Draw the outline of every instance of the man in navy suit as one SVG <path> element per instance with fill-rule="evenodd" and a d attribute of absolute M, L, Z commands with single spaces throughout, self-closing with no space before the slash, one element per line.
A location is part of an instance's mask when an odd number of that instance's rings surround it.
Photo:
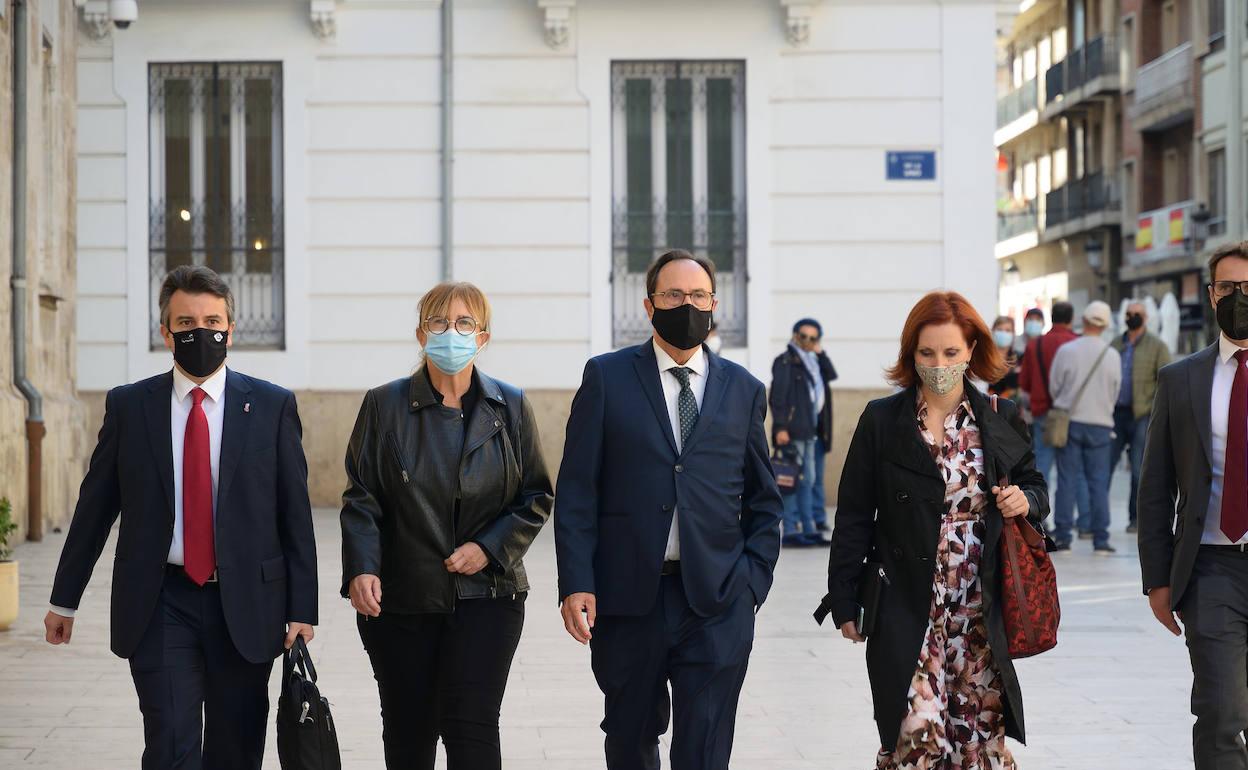
<path fill-rule="evenodd" d="M 167 275 L 160 294 L 161 333 L 174 358 L 173 371 L 108 392 L 104 419 L 59 563 L 45 622 L 48 643 L 70 643 L 74 614 L 115 520 L 120 516 L 111 595 L 111 650 L 129 662 L 143 717 L 145 737 L 143 769 L 236 770 L 261 767 L 268 711 L 268 680 L 274 659 L 300 635 L 310 641 L 317 621 L 316 556 L 299 417 L 292 392 L 227 369 L 224 360 L 233 335 L 233 302 L 228 286 L 209 268 L 182 266 Z"/>
<path fill-rule="evenodd" d="M 754 614 L 768 594 L 779 553 L 782 501 L 770 467 L 764 424 L 767 403 L 764 385 L 743 369 L 703 347 L 716 306 L 714 265 L 677 249 L 661 256 L 648 270 L 645 308 L 656 331 L 651 342 L 590 359 L 572 407 L 556 497 L 555 528 L 562 616 L 567 630 L 578 642 L 591 644 L 593 672 L 605 697 L 605 752 L 609 770 L 659 769 L 658 739 L 674 715 L 671 761 L 675 770 L 718 770 L 729 766 L 737 703 L 754 637 Z"/>

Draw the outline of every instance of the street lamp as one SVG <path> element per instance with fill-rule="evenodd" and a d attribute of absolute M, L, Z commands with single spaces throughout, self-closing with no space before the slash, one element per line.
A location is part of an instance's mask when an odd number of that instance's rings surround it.
<path fill-rule="evenodd" d="M 1097 237 L 1089 237 L 1085 244 L 1085 251 L 1087 263 L 1094 273 L 1101 275 L 1101 270 L 1103 265 L 1104 245 Z"/>

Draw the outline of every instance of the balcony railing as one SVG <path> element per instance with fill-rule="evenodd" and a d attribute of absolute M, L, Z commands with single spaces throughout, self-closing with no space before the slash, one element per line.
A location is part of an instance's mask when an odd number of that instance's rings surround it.
<path fill-rule="evenodd" d="M 1046 230 L 1089 215 L 1116 209 L 1118 202 L 1116 187 L 1106 178 L 1103 172 L 1099 171 L 1072 181 L 1046 194 L 1045 226 Z"/>
<path fill-rule="evenodd" d="M 1184 103 L 1193 97 L 1193 45 L 1189 42 L 1172 49 L 1162 56 L 1144 65 L 1137 70 L 1135 81 L 1135 102 L 1130 111 L 1132 119 L 1138 122 L 1145 117 L 1143 128 L 1156 121 L 1147 120 L 1148 114 L 1172 104 L 1179 108 L 1176 112 L 1185 112 L 1189 107 Z M 1158 120 L 1164 120 L 1166 116 L 1162 115 Z"/>
<path fill-rule="evenodd" d="M 998 224 L 997 243 L 1003 242 L 1024 234 L 1038 231 L 1038 217 L 1033 202 L 1024 209 L 1015 211 L 998 213 Z"/>
<path fill-rule="evenodd" d="M 1069 53 L 1066 58 L 1050 67 L 1046 73 L 1046 102 L 1050 104 L 1105 75 L 1114 76 L 1113 83 L 1105 83 L 1105 87 L 1116 88 L 1118 69 L 1118 56 L 1116 42 L 1113 38 L 1102 35 Z"/>
<path fill-rule="evenodd" d="M 998 104 L 997 127 L 1003 128 L 1028 112 L 1039 109 L 1037 80 L 1033 78 L 999 99 Z"/>

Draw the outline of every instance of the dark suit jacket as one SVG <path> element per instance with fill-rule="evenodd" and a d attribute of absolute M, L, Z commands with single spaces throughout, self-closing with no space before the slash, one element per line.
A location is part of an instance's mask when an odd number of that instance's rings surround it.
<path fill-rule="evenodd" d="M 743 368 L 707 351 L 707 383 L 697 425 L 682 453 L 678 454 L 652 342 L 590 359 L 572 408 L 556 493 L 554 522 L 561 598 L 580 591 L 596 594 L 598 614 L 638 616 L 650 611 L 656 600 L 673 511 L 678 506 L 682 581 L 692 610 L 703 617 L 722 614 L 743 591 L 752 590 L 754 605 L 762 605 L 770 588 L 780 545 L 781 498 L 772 473 L 764 424 L 766 401 L 765 387 Z"/>
<path fill-rule="evenodd" d="M 841 480 L 829 563 L 828 594 L 822 602 L 839 626 L 857 617 L 857 583 L 865 559 L 882 563 L 889 581 L 882 592 L 876 626 L 867 643 L 866 657 L 879 733 L 883 746 L 895 746 L 908 705 L 907 696 L 929 622 L 935 564 L 945 503 L 945 482 L 918 430 L 915 387 L 869 403 L 860 419 L 850 445 Z M 998 411 L 967 381 L 965 390 L 981 434 L 985 477 L 990 487 L 1003 478 L 1020 487 L 1030 503 L 1028 518 L 1037 526 L 1048 513 L 1048 487 L 1041 473 L 1035 469 L 1031 438 L 1017 406 L 1010 400 L 998 399 Z M 1021 689 L 1009 653 L 1000 601 L 999 541 L 1004 521 L 991 494 L 983 519 L 985 530 L 980 567 L 989 646 L 1002 678 L 1007 734 L 1021 741 L 1025 738 Z"/>
<path fill-rule="evenodd" d="M 1212 385 L 1219 347 L 1216 342 L 1200 352 L 1161 368 L 1147 438 L 1137 498 L 1138 520 L 1138 545 L 1144 592 L 1156 587 L 1170 586 L 1173 609 L 1177 608 L 1187 586 L 1202 537 L 1205 518 L 1210 501 L 1212 444 L 1211 411 Z"/>
<path fill-rule="evenodd" d="M 317 623 L 317 581 L 315 543 L 307 487 L 307 467 L 301 443 L 301 426 L 292 392 L 227 369 L 214 535 L 222 604 L 230 635 L 238 651 L 251 662 L 262 663 L 282 653 L 286 622 Z M 174 379 L 171 372 L 114 389 L 107 393 L 103 425 L 85 477 L 55 577 L 50 603 L 76 609 L 119 512 L 121 520 L 114 563 L 111 608 L 111 650 L 123 659 L 133 654 L 152 619 L 162 585 L 174 526 L 174 477 L 171 440 L 171 395 Z"/>

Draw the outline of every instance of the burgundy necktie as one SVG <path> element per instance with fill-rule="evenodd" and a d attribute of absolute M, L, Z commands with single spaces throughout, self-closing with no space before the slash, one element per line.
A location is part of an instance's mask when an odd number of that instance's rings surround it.
<path fill-rule="evenodd" d="M 1248 351 L 1241 349 L 1234 354 L 1237 364 L 1230 397 L 1222 491 L 1221 515 L 1220 528 L 1232 543 L 1237 543 L 1248 530 L 1248 368 L 1243 364 Z"/>
<path fill-rule="evenodd" d="M 186 425 L 183 458 L 183 526 L 184 568 L 189 577 L 198 585 L 204 585 L 216 570 L 213 524 L 213 497 L 210 455 L 209 427 L 202 405 L 206 392 L 197 387 L 191 391 L 193 403 Z"/>

